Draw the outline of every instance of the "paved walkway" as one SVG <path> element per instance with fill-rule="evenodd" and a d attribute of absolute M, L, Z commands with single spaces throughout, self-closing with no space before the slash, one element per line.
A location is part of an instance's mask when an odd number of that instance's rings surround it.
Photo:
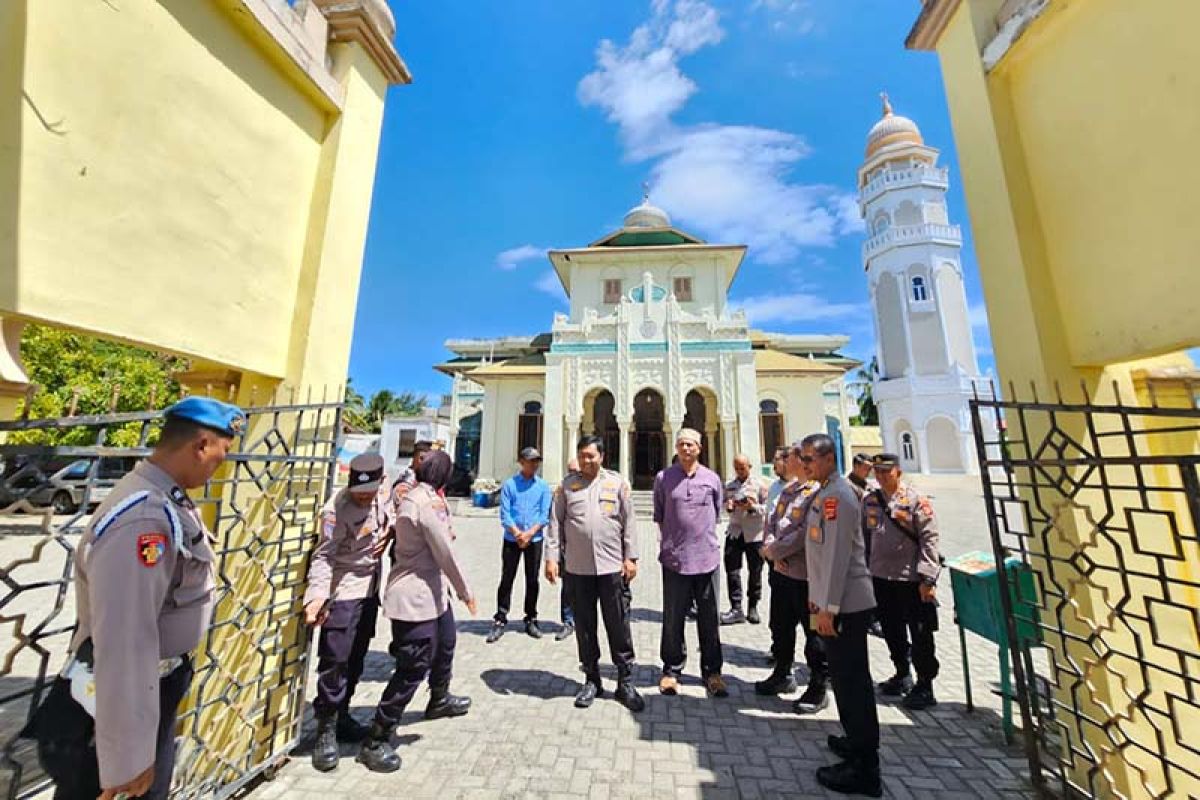
<path fill-rule="evenodd" d="M 832 797 L 815 783 L 814 769 L 833 760 L 824 743 L 827 734 L 841 732 L 832 706 L 814 719 L 790 714 L 790 699 L 756 697 L 752 683 L 768 674 L 763 655 L 770 642 L 766 624 L 722 628 L 729 699 L 707 700 L 697 675 L 695 629 L 688 629 L 689 675 L 679 697 L 660 697 L 656 690 L 662 581 L 655 561 L 656 531 L 648 521 L 642 525 L 643 570 L 633 586 L 633 630 L 639 663 L 634 676 L 649 702 L 645 712 L 634 716 L 609 697 L 584 712 L 571 705 L 579 680 L 575 640 L 530 639 L 514 625 L 497 644 L 485 645 L 499 569 L 499 529 L 494 514 L 457 518 L 458 545 L 468 576 L 481 599 L 480 619 L 465 619 L 461 604 L 454 690 L 474 698 L 472 713 L 462 719 L 425 722 L 421 716 L 428 692 L 419 693 L 398 732 L 403 768 L 393 775 L 373 775 L 354 762 L 355 748 L 346 746 L 338 770 L 324 775 L 311 769 L 305 745 L 275 779 L 253 791 L 252 800 L 328 800 L 342 797 L 421 798 Z M 953 623 L 948 577 L 940 587 L 945 598 L 938 644 L 943 667 L 936 689 L 941 704 L 931 711 L 911 713 L 893 705 L 880 705 L 885 794 L 895 798 L 1030 797 L 1020 748 L 1004 746 L 1000 728 L 996 647 L 969 634 L 976 712 L 967 714 L 957 631 Z M 947 556 L 988 547 L 978 479 L 920 478 L 918 485 L 932 495 L 942 523 Z M 382 623 L 355 704 L 356 716 L 366 722 L 392 669 Z M 558 589 L 543 582 L 540 606 L 548 630 L 558 614 Z M 891 674 L 883 642 L 871 639 L 872 667 L 876 681 Z M 518 586 L 513 604 L 519 608 L 522 594 Z M 614 674 L 605 672 L 608 690 Z"/>

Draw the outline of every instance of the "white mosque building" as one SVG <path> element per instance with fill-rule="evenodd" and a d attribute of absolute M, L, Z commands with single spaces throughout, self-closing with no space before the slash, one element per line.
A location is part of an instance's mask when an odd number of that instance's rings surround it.
<path fill-rule="evenodd" d="M 625 215 L 622 227 L 586 247 L 550 251 L 549 259 L 569 299 L 569 313 L 556 315 L 548 333 L 486 340 L 450 340 L 445 345 L 455 356 L 435 368 L 453 378 L 449 417 L 456 461 L 483 480 L 501 480 L 515 471 L 517 454 L 525 445 L 537 446 L 544 454 L 543 475 L 552 482 L 559 480 L 581 434 L 595 434 L 605 438 L 608 466 L 623 473 L 637 490 L 651 487 L 654 475 L 671 462 L 674 432 L 685 426 L 701 431 L 705 438 L 702 460 L 727 477 L 732 475 L 732 460 L 737 453 L 747 453 L 759 469 L 768 468 L 775 448 L 803 435 L 824 430 L 841 442 L 843 461 L 849 454 L 848 425 L 855 408 L 845 390 L 844 373 L 858 364 L 838 352 L 850 341 L 844 336 L 778 334 L 751 329 L 743 312 L 728 307 L 728 293 L 748 249 L 743 245 L 709 244 L 673 226 L 666 212 L 644 201 Z"/>
<path fill-rule="evenodd" d="M 885 94 L 882 119 L 869 131 L 865 162 L 858 172 L 859 202 L 869 237 L 863 245 L 863 261 L 874 311 L 878 372 L 872 389 L 879 413 L 883 449 L 898 454 L 906 472 L 979 472 L 968 403 L 975 392 L 990 393 L 990 386 L 980 375 L 967 306 L 960 255 L 962 238 L 959 226 L 950 224 L 947 213 L 948 170 L 937 165 L 939 151 L 926 145 L 916 123 L 894 113 Z"/>

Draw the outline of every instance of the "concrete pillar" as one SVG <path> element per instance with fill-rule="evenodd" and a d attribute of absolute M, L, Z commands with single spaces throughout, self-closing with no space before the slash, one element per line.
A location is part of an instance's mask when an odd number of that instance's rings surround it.
<path fill-rule="evenodd" d="M 620 461 L 619 470 L 623 478 L 632 485 L 632 451 L 631 434 L 634 429 L 633 420 L 617 420 L 620 434 L 619 445 L 620 450 L 619 455 Z"/>
<path fill-rule="evenodd" d="M 724 418 L 721 420 L 722 446 L 721 461 L 724 470 L 723 475 L 733 475 L 733 459 L 736 451 L 735 440 L 735 430 L 736 420 L 733 418 Z"/>
<path fill-rule="evenodd" d="M 563 474 L 567 474 L 566 464 L 575 457 L 576 449 L 578 443 L 582 436 L 581 420 L 573 420 L 567 419 L 568 440 L 565 445 L 565 455 L 563 463 Z"/>
<path fill-rule="evenodd" d="M 705 450 L 710 468 L 719 473 L 724 477 L 723 467 L 718 459 L 717 446 L 717 433 L 718 431 L 715 422 L 707 425 L 703 433 Z"/>

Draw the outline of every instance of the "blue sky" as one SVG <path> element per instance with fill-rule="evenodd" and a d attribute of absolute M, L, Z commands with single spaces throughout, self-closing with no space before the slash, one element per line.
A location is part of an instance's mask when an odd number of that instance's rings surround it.
<path fill-rule="evenodd" d="M 860 250 L 863 234 L 852 200 L 866 133 L 880 115 L 879 91 L 888 90 L 898 113 L 914 118 L 951 171 L 950 214 L 967 236 L 963 257 L 982 367 L 992 365 L 959 173 L 937 60 L 932 54 L 906 51 L 902 41 L 919 11 L 916 1 L 872 0 L 445 0 L 436 3 L 394 2 L 398 47 L 414 74 L 414 84 L 389 91 L 349 370 L 358 391 L 411 390 L 433 394 L 449 388 L 431 366 L 447 357 L 444 339 L 545 332 L 566 301 L 542 253 L 548 247 L 582 246 L 615 228 L 649 181 L 652 200 L 671 214 L 675 224 L 711 242 L 750 244 L 749 254 L 731 290 L 732 304 L 746 308 L 755 327 L 797 333 L 845 333 L 853 338 L 847 353 L 866 358 L 875 349 Z"/>

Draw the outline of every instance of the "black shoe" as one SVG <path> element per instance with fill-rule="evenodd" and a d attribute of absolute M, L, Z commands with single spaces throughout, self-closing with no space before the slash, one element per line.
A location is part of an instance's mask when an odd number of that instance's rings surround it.
<path fill-rule="evenodd" d="M 492 626 L 486 638 L 486 643 L 490 644 L 495 642 L 501 638 L 505 631 L 506 623 L 499 621 L 494 621 Z"/>
<path fill-rule="evenodd" d="M 632 712 L 637 713 L 645 710 L 645 703 L 644 699 L 631 684 L 625 681 L 619 682 L 614 696 L 618 701 Z"/>
<path fill-rule="evenodd" d="M 868 627 L 868 634 L 878 638 L 883 638 L 883 632 L 880 624 L 877 620 L 873 620 Z"/>
<path fill-rule="evenodd" d="M 904 708 L 910 710 L 922 710 L 930 708 L 938 704 L 932 689 L 931 683 L 922 682 L 918 682 L 905 696 L 901 703 Z"/>
<path fill-rule="evenodd" d="M 457 696 L 449 693 L 448 686 L 431 687 L 431 696 L 424 713 L 425 719 L 430 720 L 462 716 L 468 713 L 471 705 L 470 698 L 463 696 Z"/>
<path fill-rule="evenodd" d="M 746 620 L 751 624 L 760 624 L 761 619 L 756 606 L 751 605 L 747 613 Z"/>
<path fill-rule="evenodd" d="M 525 621 L 525 632 L 531 637 L 537 639 L 542 638 L 543 634 L 536 619 L 530 619 Z"/>
<path fill-rule="evenodd" d="M 838 764 L 819 768 L 816 772 L 817 781 L 824 787 L 832 791 L 844 794 L 858 794 L 877 798 L 882 796 L 882 785 L 878 768 L 870 769 L 858 761 L 847 760 Z"/>
<path fill-rule="evenodd" d="M 825 709 L 829 704 L 828 694 L 825 682 L 821 680 L 811 680 L 804 692 L 793 704 L 793 711 L 798 714 L 815 714 Z"/>
<path fill-rule="evenodd" d="M 590 680 L 586 680 L 580 690 L 576 695 L 574 703 L 575 707 L 583 709 L 590 707 L 597 698 L 602 696 L 602 690 L 600 686 Z"/>
<path fill-rule="evenodd" d="M 336 737 L 338 742 L 351 743 L 357 743 L 363 741 L 368 733 L 369 727 L 356 721 L 348 711 L 342 711 L 338 713 L 336 727 Z"/>
<path fill-rule="evenodd" d="M 719 621 L 721 625 L 731 625 L 743 623 L 746 619 L 742 611 L 738 608 L 734 608 L 720 616 Z"/>
<path fill-rule="evenodd" d="M 849 742 L 848 737 L 830 734 L 827 738 L 827 746 L 836 756 L 844 760 L 848 759 L 852 756 L 853 750 Z"/>
<path fill-rule="evenodd" d="M 390 732 L 384 731 L 376 722 L 372 727 L 356 759 L 360 763 L 367 767 L 371 772 L 390 773 L 399 770 L 401 765 L 401 759 L 389 745 Z"/>
<path fill-rule="evenodd" d="M 559 631 L 555 635 L 555 641 L 562 641 L 573 635 L 575 631 L 573 624 L 566 624 L 561 627 Z"/>
<path fill-rule="evenodd" d="M 879 693 L 885 696 L 900 696 L 904 695 L 912 689 L 913 685 L 911 677 L 906 674 L 897 674 L 887 680 L 878 684 Z"/>
<path fill-rule="evenodd" d="M 755 694 L 763 696 L 768 696 L 791 693 L 797 690 L 797 685 L 793 677 L 789 674 L 772 673 L 767 679 L 755 683 Z"/>
<path fill-rule="evenodd" d="M 337 767 L 340 754 L 337 741 L 336 731 L 337 725 L 333 714 L 317 718 L 317 733 L 311 756 L 312 767 L 320 772 L 328 772 L 333 770 Z"/>

